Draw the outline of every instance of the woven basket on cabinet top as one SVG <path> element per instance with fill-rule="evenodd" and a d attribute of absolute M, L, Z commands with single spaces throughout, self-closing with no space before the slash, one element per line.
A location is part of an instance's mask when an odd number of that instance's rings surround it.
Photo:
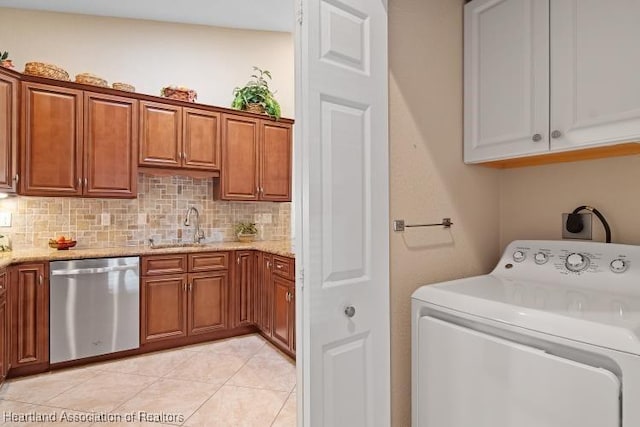
<path fill-rule="evenodd" d="M 69 81 L 69 74 L 63 69 L 55 65 L 39 62 L 27 62 L 25 66 L 24 74 L 32 75 L 42 77 L 66 81 Z"/>
<path fill-rule="evenodd" d="M 103 87 L 108 87 L 108 82 L 104 79 L 92 74 L 88 73 L 82 73 L 75 76 L 75 82 L 79 83 Z"/>
<path fill-rule="evenodd" d="M 116 82 L 112 84 L 112 88 L 118 90 L 130 92 L 135 92 L 135 87 L 132 85 L 125 83 L 120 82 Z"/>
<path fill-rule="evenodd" d="M 183 87 L 167 86 L 169 87 L 164 87 L 161 91 L 161 95 L 167 98 L 183 101 L 190 102 L 194 102 L 197 97 L 197 91 L 187 88 Z"/>

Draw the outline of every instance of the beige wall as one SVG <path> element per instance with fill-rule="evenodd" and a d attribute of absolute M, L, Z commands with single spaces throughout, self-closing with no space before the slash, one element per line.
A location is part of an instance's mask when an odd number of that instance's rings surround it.
<path fill-rule="evenodd" d="M 501 225 L 500 230 L 501 249 L 514 239 L 561 239 L 561 212 L 569 212 L 581 205 L 592 205 L 602 212 L 612 228 L 612 240 L 617 243 L 640 244 L 640 191 L 637 187 L 640 183 L 640 156 L 633 156 L 506 170 L 501 173 L 500 208 Z M 599 221 L 593 216 L 594 240 L 604 241 L 604 233 Z"/>
<path fill-rule="evenodd" d="M 99 75 L 110 82 L 121 81 L 133 84 L 139 92 L 158 96 L 161 87 L 173 84 L 187 86 L 196 90 L 200 103 L 228 106 L 232 99 L 232 89 L 247 82 L 254 65 L 270 70 L 274 75 L 273 86 L 285 116 L 294 117 L 294 82 L 293 35 L 286 33 L 242 30 L 137 20 L 0 8 L 0 49 L 8 51 L 18 70 L 23 71 L 25 62 L 32 61 L 50 62 L 66 69 L 73 79 L 77 73 L 88 72 Z"/>
<path fill-rule="evenodd" d="M 487 272 L 492 268 L 499 254 L 498 208 L 499 172 L 481 167 L 465 166 L 462 161 L 462 0 L 392 0 L 389 5 L 390 113 L 390 143 L 391 147 L 390 170 L 390 213 L 392 218 L 403 218 L 409 222 L 436 221 L 450 216 L 454 224 L 450 230 L 437 229 L 411 230 L 391 235 L 391 292 L 392 426 L 397 427 L 410 426 L 410 296 L 415 289 L 424 284 Z"/>

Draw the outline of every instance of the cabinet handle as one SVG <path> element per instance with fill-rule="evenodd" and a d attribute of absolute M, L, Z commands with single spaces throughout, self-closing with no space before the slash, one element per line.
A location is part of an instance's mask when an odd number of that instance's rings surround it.
<path fill-rule="evenodd" d="M 532 136 L 532 141 L 534 142 L 538 142 L 542 140 L 542 135 L 538 133 L 537 133 Z"/>
<path fill-rule="evenodd" d="M 17 184 L 19 181 L 19 174 L 16 174 L 13 178 L 14 182 Z"/>
<path fill-rule="evenodd" d="M 88 180 L 85 176 L 84 181 L 84 186 L 87 187 L 88 185 Z"/>
<path fill-rule="evenodd" d="M 276 268 L 280 270 L 284 267 L 280 264 L 276 264 Z"/>
<path fill-rule="evenodd" d="M 188 291 L 191 292 L 192 292 L 192 283 L 189 283 L 188 286 Z"/>
<path fill-rule="evenodd" d="M 271 264 L 270 261 L 267 261 L 266 264 L 267 269 L 270 269 L 271 268 Z"/>
<path fill-rule="evenodd" d="M 237 264 L 240 265 L 240 258 L 238 255 L 237 260 Z"/>
<path fill-rule="evenodd" d="M 183 152 L 182 155 L 184 160 L 186 160 L 187 157 L 185 152 Z"/>
<path fill-rule="evenodd" d="M 555 130 L 551 133 L 551 137 L 555 139 L 560 138 L 562 136 L 562 132 L 558 130 Z"/>
<path fill-rule="evenodd" d="M 38 280 L 39 285 L 42 286 L 43 284 L 43 276 L 44 275 L 40 274 Z"/>
<path fill-rule="evenodd" d="M 185 281 L 182 285 L 182 288 L 183 292 L 186 292 L 187 288 L 187 285 Z"/>
<path fill-rule="evenodd" d="M 82 178 L 78 178 L 78 185 L 81 189 L 82 185 Z"/>

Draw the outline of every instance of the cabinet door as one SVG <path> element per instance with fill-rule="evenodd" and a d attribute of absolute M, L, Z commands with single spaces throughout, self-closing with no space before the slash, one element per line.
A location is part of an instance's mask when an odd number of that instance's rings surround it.
<path fill-rule="evenodd" d="M 290 288 L 289 307 L 289 331 L 290 343 L 289 350 L 294 354 L 296 350 L 296 320 L 295 310 L 296 306 L 295 299 L 295 285 L 292 281 Z"/>
<path fill-rule="evenodd" d="M 141 282 L 141 342 L 145 343 L 187 336 L 187 274 L 179 275 L 163 276 L 143 278 Z"/>
<path fill-rule="evenodd" d="M 181 166 L 182 148 L 182 118 L 181 107 L 158 103 L 140 101 L 140 129 L 139 152 L 139 166 L 176 167 Z"/>
<path fill-rule="evenodd" d="M 228 309 L 228 273 L 225 271 L 218 272 L 211 272 L 190 274 L 188 288 L 189 293 L 188 326 L 189 335 L 195 335 L 227 329 Z"/>
<path fill-rule="evenodd" d="M 81 196 L 83 129 L 82 91 L 34 83 L 22 83 L 22 122 L 21 145 L 22 176 L 20 182 L 21 194 L 39 196 Z"/>
<path fill-rule="evenodd" d="M 640 2 L 625 0 L 609 0 L 605 2 L 596 0 L 553 0 L 551 4 L 551 131 L 558 131 L 560 136 L 551 140 L 551 150 L 558 150 L 640 140 L 640 80 L 637 75 L 640 68 L 640 50 L 637 45 L 640 38 L 640 27 L 637 20 L 640 15 Z"/>
<path fill-rule="evenodd" d="M 220 170 L 220 114 L 209 111 L 183 107 L 183 167 L 192 169 L 213 170 Z"/>
<path fill-rule="evenodd" d="M 16 152 L 18 141 L 18 97 L 19 83 L 17 79 L 11 76 L 3 74 L 0 69 L 0 189 L 14 191 L 16 190 L 14 177 L 17 172 L 17 167 L 16 163 L 17 157 Z"/>
<path fill-rule="evenodd" d="M 273 300 L 273 312 L 272 335 L 273 341 L 284 349 L 289 350 L 292 344 L 291 333 L 292 333 L 291 326 L 292 319 L 291 314 L 291 308 L 292 282 L 281 278 L 277 276 L 272 276 Z"/>
<path fill-rule="evenodd" d="M 221 198 L 227 200 L 258 200 L 258 154 L 259 120 L 245 117 L 229 115 L 223 115 L 222 143 L 221 186 Z"/>
<path fill-rule="evenodd" d="M 257 254 L 256 300 L 256 321 L 257 325 L 262 332 L 268 336 L 271 336 L 271 297 L 272 289 L 271 276 L 272 258 L 270 254 L 261 252 Z"/>
<path fill-rule="evenodd" d="M 13 268 L 10 286 L 11 308 L 11 339 L 12 367 L 17 367 L 48 362 L 49 358 L 49 298 L 45 264 L 39 263 L 35 264 L 22 264 Z"/>
<path fill-rule="evenodd" d="M 235 251 L 234 276 L 233 303 L 234 311 L 233 309 L 234 326 L 241 326 L 250 324 L 254 322 L 254 317 L 253 306 L 255 275 L 253 251 Z"/>
<path fill-rule="evenodd" d="M 291 201 L 292 154 L 292 144 L 291 125 L 268 121 L 261 121 L 260 156 L 260 199 L 267 201 Z"/>
<path fill-rule="evenodd" d="M 465 5 L 464 112 L 464 161 L 470 163 L 548 152 L 549 148 L 548 124 L 549 108 L 549 2 L 536 0 L 476 0 Z"/>
<path fill-rule="evenodd" d="M 5 378 L 9 368 L 9 362 L 10 358 L 9 351 L 9 337 L 7 291 L 7 284 L 6 271 L 2 270 L 0 273 L 0 385 Z"/>
<path fill-rule="evenodd" d="M 138 127 L 137 100 L 133 99 L 88 92 L 84 93 L 84 160 L 84 195 L 98 197 L 112 197 L 133 198 L 137 196 L 137 148 Z"/>

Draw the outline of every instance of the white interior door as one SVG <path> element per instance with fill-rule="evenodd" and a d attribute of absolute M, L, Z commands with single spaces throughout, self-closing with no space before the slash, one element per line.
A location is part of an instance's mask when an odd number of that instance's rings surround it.
<path fill-rule="evenodd" d="M 302 320 L 298 324 L 298 363 L 302 378 L 303 395 L 302 426 L 389 426 L 390 420 L 389 262 L 388 127 L 387 4 L 382 0 L 303 0 L 302 5 L 302 22 L 297 34 L 296 142 L 298 172 L 302 182 L 296 246 L 304 275 L 299 274 L 297 300 Z"/>
<path fill-rule="evenodd" d="M 551 4 L 551 128 L 558 136 L 551 140 L 551 150 L 560 150 L 619 142 L 640 141 L 640 79 L 637 74 L 640 69 L 640 50 L 637 45 L 640 38 L 640 26 L 637 21 L 640 14 L 640 1 L 628 0 L 553 0 Z"/>
<path fill-rule="evenodd" d="M 478 332 L 429 317 L 419 319 L 417 374 L 418 383 L 414 427 L 619 427 L 621 422 L 620 405 L 621 382 L 612 372 L 554 356 L 543 351 Z"/>

